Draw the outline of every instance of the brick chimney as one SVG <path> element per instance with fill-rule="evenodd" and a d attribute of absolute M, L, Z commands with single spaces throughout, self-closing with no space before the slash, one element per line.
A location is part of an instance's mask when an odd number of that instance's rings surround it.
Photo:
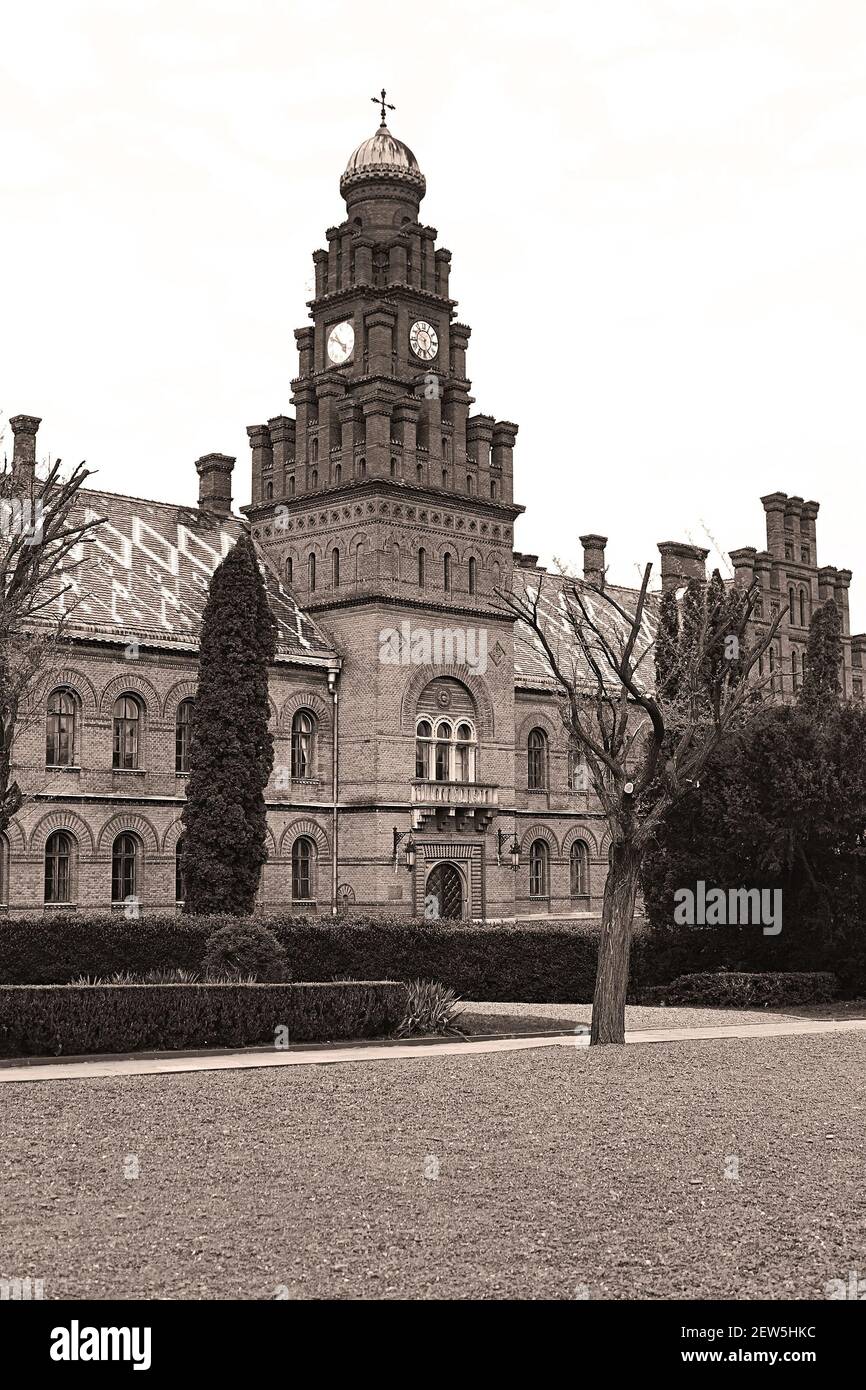
<path fill-rule="evenodd" d="M 13 490 L 30 493 L 35 474 L 36 435 L 42 419 L 25 415 L 19 415 L 10 418 L 9 422 L 14 435 L 12 470 Z"/>
<path fill-rule="evenodd" d="M 600 535 L 588 534 L 579 537 L 584 553 L 584 581 L 597 589 L 603 590 L 605 581 L 605 549 L 608 538 Z"/>
<path fill-rule="evenodd" d="M 706 581 L 706 560 L 710 550 L 693 545 L 669 541 L 657 543 L 661 558 L 661 578 L 663 591 L 676 588 L 693 578 Z"/>
<path fill-rule="evenodd" d="M 212 453 L 197 459 L 195 466 L 199 476 L 199 508 L 219 516 L 229 516 L 231 512 L 231 491 L 232 473 L 236 458 L 218 453 Z"/>

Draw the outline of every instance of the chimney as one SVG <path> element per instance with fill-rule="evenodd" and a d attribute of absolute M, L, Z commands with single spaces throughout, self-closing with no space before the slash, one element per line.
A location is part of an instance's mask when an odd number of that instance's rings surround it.
<path fill-rule="evenodd" d="M 693 577 L 702 581 L 706 581 L 706 559 L 709 553 L 708 549 L 688 544 L 668 541 L 657 543 L 661 558 L 661 570 L 662 590 L 675 589 Z"/>
<path fill-rule="evenodd" d="M 197 459 L 195 466 L 199 476 L 199 508 L 219 516 L 229 516 L 231 512 L 231 481 L 235 458 L 220 453 L 212 453 Z"/>
<path fill-rule="evenodd" d="M 605 579 L 605 549 L 608 538 L 600 535 L 588 534 L 579 537 L 584 553 L 584 579 L 586 583 L 599 590 L 603 590 Z"/>
<path fill-rule="evenodd" d="M 30 492 L 35 477 L 35 463 L 36 435 L 42 419 L 25 415 L 20 415 L 10 418 L 9 422 L 14 435 L 12 470 L 12 484 L 15 491 Z"/>
<path fill-rule="evenodd" d="M 730 552 L 730 557 L 735 569 L 735 578 L 736 582 L 748 588 L 754 583 L 757 551 L 755 547 L 744 547 Z"/>

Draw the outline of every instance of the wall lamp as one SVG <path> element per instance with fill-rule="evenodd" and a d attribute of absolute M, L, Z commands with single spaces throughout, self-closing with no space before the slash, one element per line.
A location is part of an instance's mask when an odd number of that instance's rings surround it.
<path fill-rule="evenodd" d="M 510 856 L 512 869 L 517 872 L 520 866 L 520 847 L 516 836 L 512 836 L 511 843 L 508 847 L 508 852 Z M 508 838 L 508 833 L 501 830 L 497 831 L 497 854 L 498 862 L 501 866 L 502 861 L 503 845 Z"/>
<path fill-rule="evenodd" d="M 414 869 L 416 857 L 416 848 L 411 831 L 399 832 L 395 826 L 393 832 L 393 850 L 395 867 L 397 863 L 399 846 L 405 839 L 406 843 L 404 850 L 406 870 L 410 871 Z"/>

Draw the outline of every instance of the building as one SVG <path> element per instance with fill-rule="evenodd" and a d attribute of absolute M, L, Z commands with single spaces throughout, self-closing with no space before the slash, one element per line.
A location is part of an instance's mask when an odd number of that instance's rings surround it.
<path fill-rule="evenodd" d="M 136 911 L 174 910 L 183 892 L 176 869 L 188 752 L 188 715 L 195 690 L 197 630 L 210 573 L 246 524 L 258 545 L 281 635 L 270 688 L 276 764 L 268 789 L 269 857 L 259 894 L 262 911 L 365 911 L 491 918 L 593 914 L 600 910 L 609 852 L 605 823 L 568 744 L 541 650 L 499 597 L 513 585 L 543 590 L 543 609 L 554 623 L 559 585 L 573 581 L 596 604 L 605 585 L 605 536 L 585 534 L 582 577 L 547 576 L 535 557 L 514 552 L 513 454 L 518 426 L 473 410 L 466 364 L 470 334 L 449 294 L 450 253 L 418 217 L 426 183 L 413 153 L 386 128 L 380 128 L 351 155 L 340 183 L 347 215 L 313 254 L 316 284 L 309 325 L 297 330 L 298 372 L 292 383 L 293 412 L 249 427 L 253 482 L 244 522 L 232 513 L 233 458 L 213 453 L 198 460 L 199 506 L 189 508 L 94 491 L 82 498 L 89 515 L 107 518 L 81 565 L 69 572 L 71 606 L 61 662 L 47 675 L 18 729 L 13 772 L 27 796 L 0 849 L 4 911 L 41 913 L 71 906 Z M 761 579 L 763 622 L 780 606 L 787 609 L 772 663 L 778 693 L 789 697 L 800 679 L 807 625 L 814 604 L 835 596 L 844 617 L 846 694 L 861 695 L 865 635 L 850 637 L 847 602 L 850 571 L 817 566 L 815 523 L 819 504 L 777 493 L 765 498 L 768 548 L 732 551 L 737 580 Z M 704 571 L 705 549 L 665 541 L 659 545 L 664 588 Z M 37 418 L 14 418 L 13 474 L 24 481 L 36 458 Z"/>

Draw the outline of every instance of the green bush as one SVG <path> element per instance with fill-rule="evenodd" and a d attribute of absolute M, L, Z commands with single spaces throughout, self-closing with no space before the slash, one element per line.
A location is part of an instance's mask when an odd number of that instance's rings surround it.
<path fill-rule="evenodd" d="M 838 993 L 838 979 L 830 972 L 769 972 L 765 973 L 715 972 L 680 976 L 668 985 L 654 987 L 643 991 L 642 1002 L 675 1005 L 726 1006 L 747 1008 L 824 1002 L 834 999 Z"/>
<path fill-rule="evenodd" d="M 0 1055 L 71 1055 L 212 1047 L 245 1047 L 392 1035 L 406 1014 L 406 985 L 390 981 L 359 981 L 340 984 L 240 984 L 235 982 L 155 985 L 124 984 L 118 985 L 0 986 Z"/>
<path fill-rule="evenodd" d="M 339 921 L 269 916 L 266 923 L 288 955 L 294 979 L 313 981 L 382 978 L 410 981 L 420 978 L 437 979 L 468 1000 L 556 1002 L 591 1002 L 594 987 L 598 928 L 591 922 L 484 924 L 438 922 L 392 917 L 373 917 Z M 121 916 L 73 915 L 0 920 L 0 982 L 14 984 L 65 983 L 84 974 L 104 978 L 123 970 L 139 977 L 153 970 L 202 970 L 206 943 L 215 930 L 239 920 L 231 917 L 146 916 L 132 923 Z"/>
<path fill-rule="evenodd" d="M 411 982 L 407 988 L 407 1002 L 404 1017 L 397 1030 L 397 1036 L 459 1034 L 459 1030 L 454 1026 L 462 1010 L 458 1007 L 459 1000 L 454 990 L 435 981 L 419 979 Z"/>
<path fill-rule="evenodd" d="M 217 929 L 207 940 L 202 963 L 205 974 L 212 979 L 235 979 L 244 977 L 273 982 L 286 978 L 286 954 L 273 932 L 260 923 L 247 918 L 236 920 Z"/>

